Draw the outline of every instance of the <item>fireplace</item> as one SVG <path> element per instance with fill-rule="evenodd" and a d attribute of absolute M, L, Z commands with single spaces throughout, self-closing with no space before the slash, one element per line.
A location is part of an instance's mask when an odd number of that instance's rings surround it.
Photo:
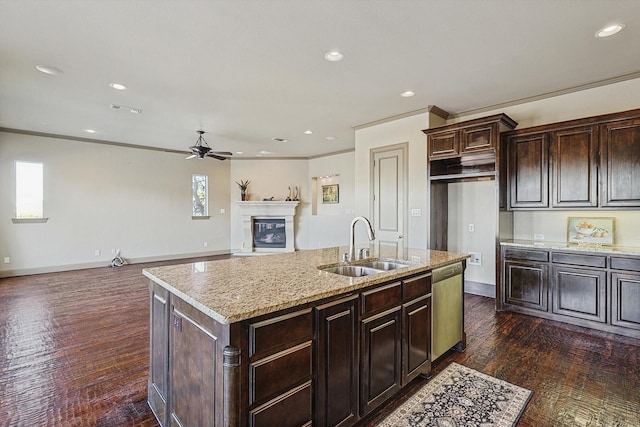
<path fill-rule="evenodd" d="M 253 248 L 286 248 L 286 239 L 285 218 L 253 218 Z"/>
<path fill-rule="evenodd" d="M 264 253 L 291 252 L 295 251 L 295 236 L 294 219 L 299 201 L 237 201 L 237 205 L 241 210 L 243 237 L 239 255 L 257 255 Z"/>

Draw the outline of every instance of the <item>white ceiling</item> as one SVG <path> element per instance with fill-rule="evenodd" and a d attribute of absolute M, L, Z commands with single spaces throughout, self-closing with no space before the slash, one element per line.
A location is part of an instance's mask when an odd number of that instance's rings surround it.
<path fill-rule="evenodd" d="M 263 150 L 271 152 L 267 157 L 309 157 L 354 148 L 354 127 L 436 105 L 452 115 L 618 78 L 640 77 L 640 0 L 337 0 L 200 0 L 178 1 L 156 0 L 0 0 L 0 127 L 163 148 L 185 150 L 197 140 L 196 130 L 206 130 L 205 140 L 216 150 L 243 151 L 242 157 L 253 157 Z M 594 38 L 596 30 L 614 22 L 623 22 L 627 29 L 607 39 Z M 36 72 L 36 64 L 52 65 L 65 71 L 60 77 Z M 338 48 L 346 57 L 335 64 L 324 60 L 325 52 Z M 110 103 L 143 109 L 140 115 L 112 109 Z M 111 82 L 125 83 L 129 89 L 121 93 L 107 86 Z M 399 97 L 407 89 L 417 93 L 412 99 Z M 272 141 L 273 136 L 290 140 L 285 143 Z M 89 128 L 97 130 L 92 136 L 84 131 Z M 313 135 L 302 134 L 309 128 Z"/>

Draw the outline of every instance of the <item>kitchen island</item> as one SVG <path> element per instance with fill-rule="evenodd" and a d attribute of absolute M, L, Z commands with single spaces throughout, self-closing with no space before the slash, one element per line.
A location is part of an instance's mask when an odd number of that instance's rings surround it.
<path fill-rule="evenodd" d="M 466 261 L 468 254 L 408 249 L 379 254 L 372 246 L 370 259 L 400 261 L 406 266 L 359 277 L 349 277 L 321 270 L 340 265 L 341 256 L 347 248 L 330 248 L 256 257 L 244 257 L 147 269 L 142 272 L 150 279 L 151 301 L 151 356 L 148 402 L 162 426 L 352 425 L 393 396 L 417 375 L 429 373 L 431 358 L 431 271 L 436 268 Z M 460 330 L 459 350 L 465 347 L 464 332 Z"/>

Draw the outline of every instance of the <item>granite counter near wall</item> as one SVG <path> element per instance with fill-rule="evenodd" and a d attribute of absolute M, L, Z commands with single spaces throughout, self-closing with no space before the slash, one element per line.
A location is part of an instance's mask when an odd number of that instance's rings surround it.
<path fill-rule="evenodd" d="M 235 257 L 230 259 L 144 269 L 142 274 L 220 323 L 228 324 L 350 292 L 405 276 L 419 273 L 467 259 L 469 254 L 415 249 L 402 249 L 388 253 L 380 252 L 372 244 L 370 248 L 371 258 L 394 259 L 405 261 L 411 266 L 362 277 L 348 277 L 321 271 L 317 267 L 338 266 L 342 254 L 349 251 L 345 246 L 253 257 Z"/>
<path fill-rule="evenodd" d="M 640 247 L 608 245 L 582 245 L 572 244 L 565 242 L 535 241 L 529 240 L 505 240 L 500 242 L 501 246 L 506 246 L 526 248 L 534 248 L 550 250 L 557 250 L 581 252 L 618 255 L 625 255 L 640 256 Z"/>

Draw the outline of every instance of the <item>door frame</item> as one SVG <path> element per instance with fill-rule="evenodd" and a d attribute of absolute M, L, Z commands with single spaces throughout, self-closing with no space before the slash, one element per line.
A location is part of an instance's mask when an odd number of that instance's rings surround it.
<path fill-rule="evenodd" d="M 408 161 L 409 141 L 405 142 L 389 145 L 372 148 L 370 150 L 370 159 L 369 168 L 370 172 L 369 185 L 371 191 L 369 199 L 369 215 L 374 225 L 376 224 L 375 211 L 375 169 L 374 165 L 375 155 L 389 151 L 402 150 L 403 169 L 399 178 L 402 182 L 403 186 L 402 203 L 401 205 L 403 210 L 402 221 L 402 235 L 403 242 L 402 247 L 408 247 L 407 239 L 408 219 Z"/>

